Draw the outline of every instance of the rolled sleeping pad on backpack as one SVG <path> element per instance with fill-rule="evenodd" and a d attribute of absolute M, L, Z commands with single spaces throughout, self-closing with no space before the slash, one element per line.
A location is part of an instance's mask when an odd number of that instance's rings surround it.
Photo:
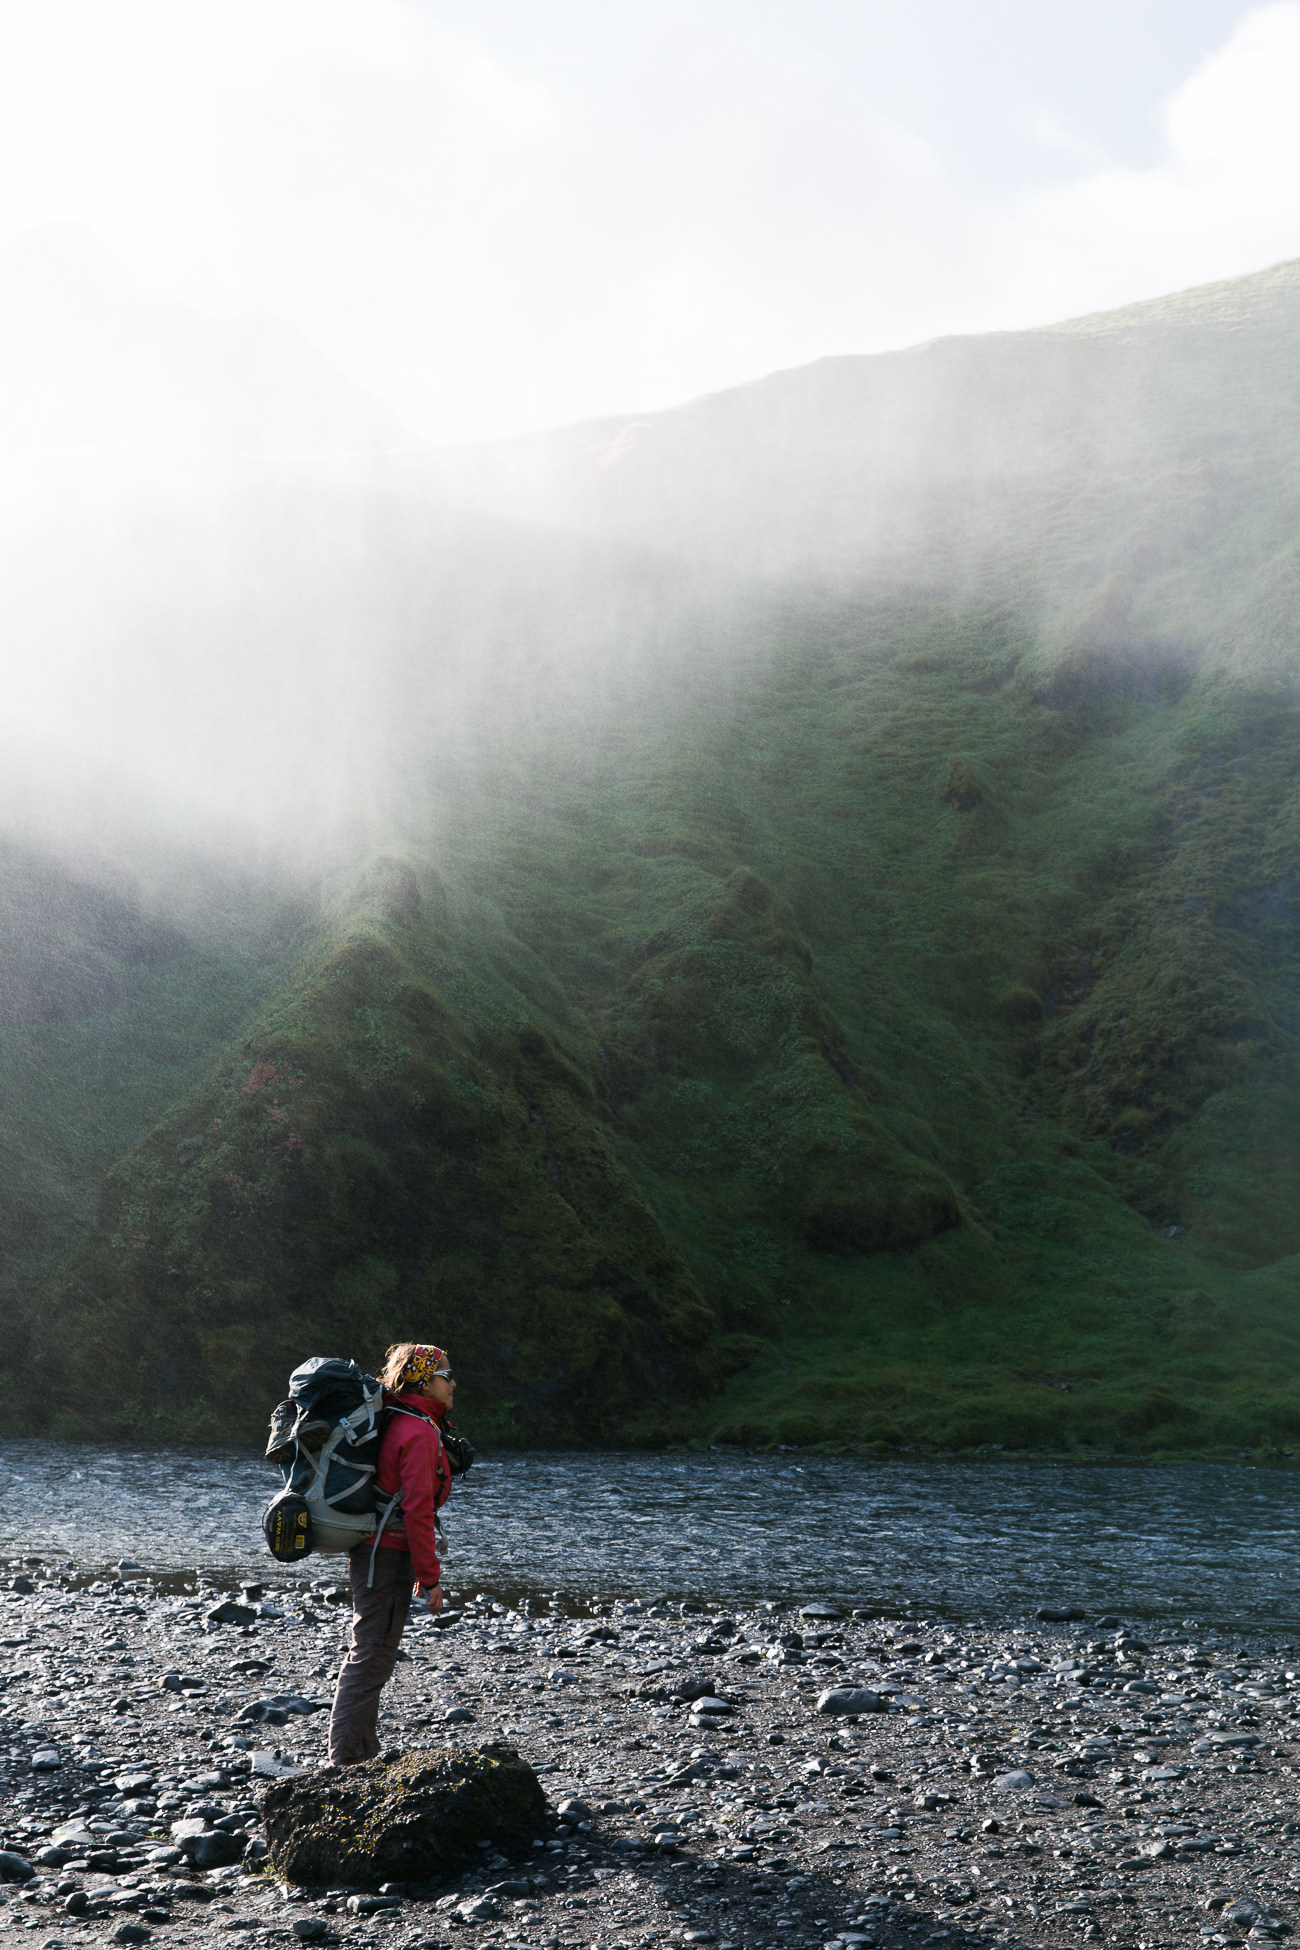
<path fill-rule="evenodd" d="M 295 1562 L 310 1554 L 315 1545 L 314 1528 L 310 1512 L 303 1498 L 286 1489 L 271 1501 L 263 1516 L 263 1533 L 272 1555 L 280 1562 Z"/>

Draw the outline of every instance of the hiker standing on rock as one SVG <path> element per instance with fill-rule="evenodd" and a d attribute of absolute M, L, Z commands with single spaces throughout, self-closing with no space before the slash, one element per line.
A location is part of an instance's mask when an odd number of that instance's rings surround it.
<path fill-rule="evenodd" d="M 375 1482 L 381 1504 L 401 1489 L 401 1508 L 385 1523 L 375 1549 L 370 1539 L 349 1553 L 353 1614 L 349 1653 L 339 1673 L 329 1727 L 329 1762 L 345 1766 L 369 1760 L 381 1751 L 376 1731 L 381 1691 L 392 1675 L 413 1594 L 436 1614 L 444 1603 L 434 1518 L 450 1492 L 452 1472 L 442 1442 L 441 1426 L 453 1403 L 455 1386 L 445 1351 L 431 1344 L 401 1343 L 389 1348 L 380 1377 L 390 1415 L 381 1442 Z"/>

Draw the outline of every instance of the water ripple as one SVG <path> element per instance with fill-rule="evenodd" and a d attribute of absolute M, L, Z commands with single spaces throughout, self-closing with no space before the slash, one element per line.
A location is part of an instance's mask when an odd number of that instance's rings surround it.
<path fill-rule="evenodd" d="M 801 1461 L 709 1454 L 691 1458 L 614 1454 L 511 1454 L 483 1457 L 448 1509 L 451 1587 L 586 1596 L 674 1596 L 729 1602 L 825 1600 L 889 1613 L 913 1606 L 937 1615 L 974 1619 L 1066 1602 L 1133 1616 L 1180 1617 L 1293 1629 L 1294 1496 L 1291 1473 L 1202 1465 L 1156 1470 L 1143 1467 L 814 1458 Z M 243 1452 L 115 1449 L 15 1440 L 0 1446 L 0 1551 L 9 1556 L 57 1555 L 100 1566 L 126 1556 L 159 1571 L 279 1572 L 261 1545 L 259 1515 L 279 1476 Z M 313 1558 L 305 1574 L 328 1576 L 343 1569 L 340 1559 Z"/>

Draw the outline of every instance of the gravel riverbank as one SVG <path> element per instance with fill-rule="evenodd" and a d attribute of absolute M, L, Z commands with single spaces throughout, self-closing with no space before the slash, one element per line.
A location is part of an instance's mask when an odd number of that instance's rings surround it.
<path fill-rule="evenodd" d="M 1293 1647 L 1223 1636 L 1194 1626 L 1142 1631 L 1117 1619 L 1028 1619 L 980 1629 L 826 1613 L 609 1605 L 577 1618 L 477 1599 L 439 1623 L 413 1619 L 380 1729 L 388 1747 L 463 1747 L 504 1739 L 540 1772 L 555 1812 L 527 1851 L 444 1885 L 378 1891 L 285 1889 L 259 1867 L 261 1791 L 285 1767 L 320 1765 L 326 1712 L 349 1616 L 340 1585 L 304 1582 L 241 1593 L 167 1591 L 132 1567 L 92 1584 L 27 1562 L 0 1597 L 0 1801 L 4 1827 L 0 1927 L 34 1929 L 40 1950 L 103 1942 L 296 1940 L 402 1945 L 632 1946 L 687 1943 L 739 1950 L 866 1944 L 970 1950 L 983 1945 L 1257 1943 L 1289 1935 L 1300 1900 L 1300 1766 Z M 826 1692 L 849 1688 L 859 1714 L 827 1711 Z"/>

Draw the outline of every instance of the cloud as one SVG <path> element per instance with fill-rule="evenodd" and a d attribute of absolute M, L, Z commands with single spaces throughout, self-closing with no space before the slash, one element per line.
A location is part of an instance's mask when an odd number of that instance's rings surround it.
<path fill-rule="evenodd" d="M 1001 268 L 1004 306 L 1018 320 L 1091 310 L 1255 269 L 1300 253 L 1300 121 L 1294 106 L 1300 95 L 1300 6 L 1287 3 L 1258 8 L 1244 20 L 1223 48 L 1204 60 L 1165 104 L 1160 118 L 1165 154 L 1149 169 L 1102 168 L 1044 192 L 1020 195 L 987 215 L 987 234 L 992 261 Z"/>
<path fill-rule="evenodd" d="M 1262 6 L 1188 75 L 1161 110 L 1162 151 L 1148 168 L 1101 166 L 1074 113 L 1037 109 L 1044 174 L 1004 192 L 977 188 L 966 136 L 921 135 L 865 58 L 848 58 L 829 32 L 836 0 L 805 10 L 666 0 L 655 8 L 457 8 L 448 0 L 170 0 L 0 0 L 0 240 L 48 220 L 79 220 L 165 293 L 221 314 L 262 307 L 290 318 L 352 379 L 435 439 L 468 438 L 663 404 L 832 352 L 878 350 L 948 332 L 1013 328 L 1255 268 L 1300 250 L 1300 4 Z M 994 8 L 985 68 L 969 74 L 993 121 L 1025 107 L 1000 95 L 1000 32 L 1013 28 Z"/>

